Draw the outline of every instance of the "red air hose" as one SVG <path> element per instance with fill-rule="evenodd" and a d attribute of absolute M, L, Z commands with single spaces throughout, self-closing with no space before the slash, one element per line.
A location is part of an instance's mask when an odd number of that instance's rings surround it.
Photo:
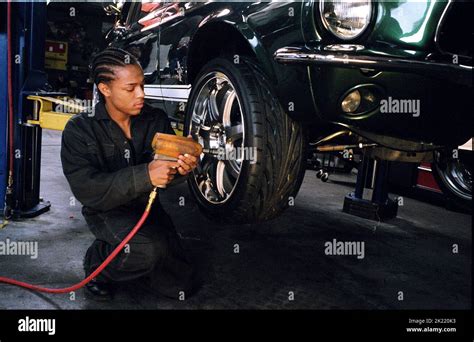
<path fill-rule="evenodd" d="M 68 293 L 81 288 L 102 272 L 110 263 L 123 249 L 127 243 L 131 240 L 141 227 L 148 217 L 151 207 L 156 197 L 157 191 L 156 186 L 150 194 L 149 200 L 146 208 L 141 218 L 140 219 L 131 231 L 124 239 L 97 269 L 86 278 L 80 282 L 70 287 L 55 289 L 42 287 L 4 277 L 0 277 L 0 282 L 18 286 L 32 290 L 41 292 L 58 294 L 61 293 Z"/>

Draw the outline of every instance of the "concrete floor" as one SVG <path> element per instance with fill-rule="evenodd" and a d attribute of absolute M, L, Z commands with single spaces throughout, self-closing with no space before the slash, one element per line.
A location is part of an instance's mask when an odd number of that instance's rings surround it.
<path fill-rule="evenodd" d="M 379 223 L 351 216 L 341 211 L 343 198 L 353 187 L 339 183 L 323 183 L 316 179 L 314 171 L 308 171 L 295 205 L 274 221 L 256 226 L 218 226 L 201 215 L 191 197 L 185 184 L 168 190 L 161 195 L 163 205 L 174 218 L 176 226 L 185 239 L 185 247 L 197 262 L 204 285 L 196 295 L 181 301 L 174 301 L 155 295 L 137 283 L 128 283 L 121 286 L 114 301 L 106 304 L 86 300 L 81 289 L 71 299 L 71 295 L 44 295 L 0 284 L 0 309 L 246 309 L 302 309 L 468 309 L 471 305 L 471 216 L 446 210 L 441 207 L 406 198 L 397 218 L 386 223 Z M 39 251 L 37 260 L 26 256 L 0 256 L 0 275 L 51 287 L 66 287 L 83 279 L 82 258 L 93 238 L 80 212 L 80 203 L 71 203 L 71 193 L 62 172 L 59 158 L 60 144 L 60 132 L 43 131 L 43 147 L 41 195 L 52 203 L 51 211 L 36 218 L 11 223 L 0 231 L 0 241 L 38 241 Z M 326 256 L 324 243 L 335 239 L 342 241 L 363 241 L 365 245 L 365 258 L 360 260 L 353 256 Z M 180 208 L 178 201 L 180 196 L 186 196 L 186 205 Z M 453 244 L 459 245 L 459 253 L 453 253 Z M 234 244 L 239 244 L 240 253 L 234 253 Z M 332 179 L 347 180 L 336 174 Z M 295 299 L 290 300 L 291 291 Z"/>

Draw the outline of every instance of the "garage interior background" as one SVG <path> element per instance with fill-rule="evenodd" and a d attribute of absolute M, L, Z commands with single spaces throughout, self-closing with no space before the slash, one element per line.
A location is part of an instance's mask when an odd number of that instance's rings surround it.
<path fill-rule="evenodd" d="M 8 181 L 7 162 L 8 154 L 5 143 L 0 146 L 0 197 L 5 198 L 5 191 L 12 192 L 5 203 L 0 202 L 0 210 L 5 211 L 6 217 L 31 217 L 48 210 L 50 203 L 40 201 L 39 188 L 42 129 L 37 125 L 28 124 L 28 120 L 34 119 L 37 102 L 27 98 L 30 95 L 42 95 L 37 91 L 48 92 L 48 96 L 55 95 L 61 99 L 92 100 L 92 83 L 89 77 L 88 66 L 91 55 L 107 46 L 104 39 L 106 33 L 113 25 L 115 17 L 106 15 L 101 2 L 50 2 L 47 7 L 44 3 L 23 3 L 13 7 L 13 51 L 22 51 L 22 63 L 13 63 L 13 93 L 17 95 L 13 100 L 14 121 L 23 123 L 14 127 L 15 150 L 17 157 L 23 153 L 25 158 L 15 158 L 13 185 L 7 190 Z M 437 203 L 443 203 L 444 199 L 429 170 L 429 165 L 418 165 L 394 162 L 390 164 L 391 173 L 390 181 L 391 190 L 418 197 Z M 351 165 L 346 165 L 338 158 L 326 158 L 318 153 L 308 156 L 308 166 L 317 170 L 322 168 L 328 171 L 351 170 Z M 2 141 L 7 141 L 6 131 L 7 119 L 7 74 L 4 72 L 2 86 L 2 115 L 0 120 Z M 3 51 L 7 51 L 6 38 L 6 20 L 2 20 L 3 24 L 2 32 L 3 36 L 2 43 Z M 6 55 L 2 61 L 6 65 Z M 45 51 L 44 55 L 36 51 Z M 19 29 L 23 27 L 30 28 L 25 30 Z M 325 182 L 328 177 L 321 177 Z"/>
<path fill-rule="evenodd" d="M 12 51 L 21 51 L 12 63 L 13 122 L 21 123 L 13 126 L 14 154 L 13 183 L 7 188 L 9 180 L 6 164 L 9 152 L 5 143 L 1 145 L 0 195 L 3 199 L 7 190 L 7 201 L 0 204 L 5 212 L 5 216 L 28 217 L 34 216 L 47 210 L 51 203 L 40 201 L 39 190 L 42 128 L 37 124 L 33 124 L 27 120 L 38 119 L 38 102 L 27 98 L 31 95 L 40 95 L 55 96 L 64 100 L 73 99 L 92 100 L 92 84 L 89 79 L 88 66 L 91 54 L 105 48 L 104 32 L 112 27 L 114 18 L 107 16 L 99 2 L 77 3 L 51 2 L 46 7 L 46 3 L 18 3 L 12 6 Z M 3 141 L 7 141 L 7 124 L 8 110 L 6 98 L 8 79 L 5 71 L 2 86 L 2 95 L 6 100 L 2 101 L 1 132 Z M 6 4 L 2 2 L 2 52 L 2 65 L 7 65 Z M 90 20 L 91 16 L 98 20 Z"/>
<path fill-rule="evenodd" d="M 52 2 L 47 8 L 47 26 L 45 52 L 46 52 L 45 69 L 48 75 L 48 81 L 54 91 L 66 92 L 68 96 L 92 100 L 92 84 L 88 81 L 89 77 L 88 65 L 92 54 L 99 51 L 105 47 L 104 35 L 113 26 L 114 18 L 106 15 L 100 2 L 88 3 L 79 3 L 71 9 L 71 5 L 67 3 Z"/>

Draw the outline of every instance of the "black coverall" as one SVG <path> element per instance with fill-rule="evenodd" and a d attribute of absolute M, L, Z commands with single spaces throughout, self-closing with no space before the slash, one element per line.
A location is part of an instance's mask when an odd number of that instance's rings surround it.
<path fill-rule="evenodd" d="M 130 231 L 140 218 L 146 206 L 149 194 L 153 187 L 149 177 L 147 164 L 153 159 L 151 143 L 155 132 L 175 134 L 165 113 L 145 105 L 140 115 L 131 117 L 131 142 L 126 138 L 122 130 L 109 116 L 103 103 L 99 102 L 91 113 L 82 113 L 75 116 L 68 121 L 62 135 L 61 158 L 64 173 L 75 197 L 83 204 L 82 213 L 89 227 L 96 239 L 89 248 L 84 259 L 84 268 L 87 275 L 97 268 Z M 145 223 L 129 244 L 102 273 L 96 280 L 103 281 L 126 281 L 142 277 L 150 282 L 152 288 L 169 297 L 178 298 L 180 291 L 189 292 L 195 287 L 194 269 L 185 255 L 172 221 L 162 207 L 157 198 Z"/>

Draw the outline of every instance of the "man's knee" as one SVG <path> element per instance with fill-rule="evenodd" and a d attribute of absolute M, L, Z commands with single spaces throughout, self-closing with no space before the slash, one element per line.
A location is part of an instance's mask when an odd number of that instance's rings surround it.
<path fill-rule="evenodd" d="M 125 248 L 121 255 L 118 266 L 122 271 L 151 271 L 155 266 L 158 263 L 163 259 L 167 252 L 167 245 L 165 241 L 157 239 L 150 239 L 147 241 L 133 242 L 133 239 Z"/>

